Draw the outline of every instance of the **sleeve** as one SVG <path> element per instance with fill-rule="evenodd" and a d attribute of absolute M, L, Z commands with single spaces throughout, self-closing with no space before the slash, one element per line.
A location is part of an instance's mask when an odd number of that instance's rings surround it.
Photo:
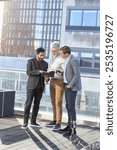
<path fill-rule="evenodd" d="M 48 64 L 49 63 L 45 62 L 45 66 L 44 71 L 47 71 L 48 69 Z"/>
<path fill-rule="evenodd" d="M 69 84 L 71 88 L 79 79 L 80 77 L 80 71 L 79 62 L 80 61 L 76 60 L 71 64 L 73 69 L 74 75 L 70 83 Z"/>

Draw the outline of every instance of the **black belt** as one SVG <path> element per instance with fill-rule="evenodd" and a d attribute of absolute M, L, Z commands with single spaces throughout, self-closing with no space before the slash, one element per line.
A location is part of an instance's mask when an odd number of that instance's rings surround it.
<path fill-rule="evenodd" d="M 56 78 L 51 78 L 51 80 L 62 80 L 64 79 Z"/>
<path fill-rule="evenodd" d="M 64 83 L 64 86 L 67 86 L 68 84 L 69 83 Z"/>

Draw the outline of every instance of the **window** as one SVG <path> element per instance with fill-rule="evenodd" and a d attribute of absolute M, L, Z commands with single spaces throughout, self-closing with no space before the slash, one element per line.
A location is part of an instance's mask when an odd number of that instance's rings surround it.
<path fill-rule="evenodd" d="M 37 8 L 44 9 L 44 0 L 38 0 L 37 3 Z"/>
<path fill-rule="evenodd" d="M 98 12 L 94 11 L 84 11 L 83 14 L 83 26 L 96 26 L 96 13 Z"/>
<path fill-rule="evenodd" d="M 70 26 L 81 26 L 82 16 L 82 11 L 78 11 L 74 10 L 72 12 L 71 10 L 70 17 L 70 24 L 69 22 Z M 78 20 L 78 18 L 79 18 L 79 19 Z"/>
<path fill-rule="evenodd" d="M 55 9 L 55 5 L 56 7 L 55 2 L 55 1 L 53 1 L 53 9 Z"/>
<path fill-rule="evenodd" d="M 95 57 L 94 68 L 100 68 L 100 54 L 95 54 Z"/>
<path fill-rule="evenodd" d="M 22 2 L 24 3 L 24 8 L 26 8 L 26 1 Z"/>
<path fill-rule="evenodd" d="M 34 40 L 34 44 L 35 48 L 37 48 L 41 46 L 41 41 L 39 40 Z"/>
<path fill-rule="evenodd" d="M 66 29 L 79 30 L 95 30 L 99 31 L 100 27 L 100 12 L 97 8 L 97 10 L 84 9 L 85 10 L 77 9 L 68 9 L 68 14 Z"/>
<path fill-rule="evenodd" d="M 40 25 L 36 25 L 35 34 L 35 39 L 41 39 L 42 37 L 42 26 Z"/>
<path fill-rule="evenodd" d="M 81 53 L 80 62 L 80 66 L 83 67 L 92 67 L 92 61 L 93 63 L 92 57 L 93 59 L 93 54 L 91 53 Z"/>
<path fill-rule="evenodd" d="M 100 26 L 100 11 L 98 11 L 97 22 L 97 26 Z"/>
<path fill-rule="evenodd" d="M 77 59 L 78 57 L 78 59 L 80 63 L 80 69 L 82 73 L 94 73 L 99 74 L 100 72 L 100 56 L 99 49 L 83 48 L 71 47 L 71 51 L 72 49 L 71 54 L 73 54 Z"/>
<path fill-rule="evenodd" d="M 50 4 L 49 8 L 51 9 L 52 7 L 52 0 L 50 0 L 49 6 Z"/>
<path fill-rule="evenodd" d="M 42 24 L 43 22 L 43 18 L 39 17 L 41 18 L 37 17 L 36 18 L 36 23 L 38 24 Z"/>

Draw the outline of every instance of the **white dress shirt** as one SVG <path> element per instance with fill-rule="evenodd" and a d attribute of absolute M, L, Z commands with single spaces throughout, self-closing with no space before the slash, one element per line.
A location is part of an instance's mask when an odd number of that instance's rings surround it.
<path fill-rule="evenodd" d="M 58 70 L 63 71 L 64 59 L 59 55 L 55 56 L 50 56 L 49 62 L 49 66 L 48 70 L 50 71 L 54 71 Z"/>

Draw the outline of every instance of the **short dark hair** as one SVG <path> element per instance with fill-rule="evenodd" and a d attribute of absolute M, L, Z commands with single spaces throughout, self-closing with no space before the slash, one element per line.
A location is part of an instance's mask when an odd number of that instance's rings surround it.
<path fill-rule="evenodd" d="M 62 50 L 64 54 L 66 53 L 71 54 L 71 50 L 69 46 L 64 46 L 59 49 Z"/>
<path fill-rule="evenodd" d="M 41 52 L 45 52 L 45 49 L 41 47 L 36 49 L 36 54 L 39 54 Z"/>

